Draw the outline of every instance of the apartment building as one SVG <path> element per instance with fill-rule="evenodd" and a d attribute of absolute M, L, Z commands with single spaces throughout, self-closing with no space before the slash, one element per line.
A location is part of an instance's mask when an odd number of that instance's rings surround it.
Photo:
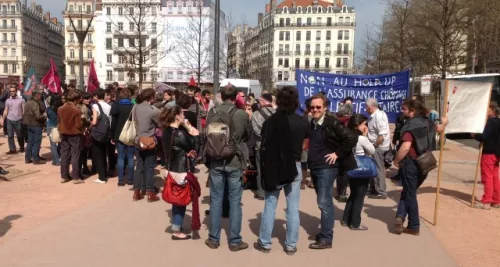
<path fill-rule="evenodd" d="M 27 6 L 27 1 L 11 0 L 1 0 L 0 6 L 0 83 L 4 85 L 23 81 L 30 67 L 34 67 L 37 77 L 41 78 L 47 73 L 50 67 L 50 58 L 52 57 L 59 68 L 59 75 L 64 78 L 63 56 L 64 58 L 64 46 L 63 27 L 57 20 L 57 18 L 52 18 L 49 13 L 44 13 L 43 8 L 39 5 L 32 3 Z"/>
<path fill-rule="evenodd" d="M 94 41 L 96 37 L 96 27 L 94 27 L 96 7 L 95 0 L 68 0 L 63 14 L 65 23 L 64 31 L 65 41 L 65 58 L 66 74 L 65 83 L 75 85 L 80 89 L 80 45 L 78 35 L 82 32 L 88 31 L 87 35 L 83 36 L 84 40 L 83 47 L 83 53 L 84 85 L 87 83 L 90 63 L 94 57 L 96 52 L 96 44 Z M 98 2 L 102 0 L 97 0 Z"/>

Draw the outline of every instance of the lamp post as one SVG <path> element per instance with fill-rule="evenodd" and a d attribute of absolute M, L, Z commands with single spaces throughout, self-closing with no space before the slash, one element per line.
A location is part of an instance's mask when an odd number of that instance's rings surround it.
<path fill-rule="evenodd" d="M 94 17 L 93 15 L 93 11 L 84 13 L 82 10 L 80 13 L 76 14 L 80 23 L 79 22 L 79 27 L 75 26 L 74 21 L 71 15 L 73 11 L 69 11 L 68 16 L 70 20 L 70 24 L 77 37 L 79 44 L 79 73 L 80 77 L 79 78 L 80 90 L 84 91 L 84 54 L 83 49 L 85 40 L 89 31 Z M 83 29 L 83 22 L 84 16 L 87 16 L 90 15 L 90 19 L 88 22 L 86 29 Z"/>
<path fill-rule="evenodd" d="M 220 52 L 220 0 L 216 0 L 215 3 L 215 30 L 214 51 L 214 74 L 213 79 L 214 95 L 218 93 L 220 85 L 219 78 L 219 70 Z"/>

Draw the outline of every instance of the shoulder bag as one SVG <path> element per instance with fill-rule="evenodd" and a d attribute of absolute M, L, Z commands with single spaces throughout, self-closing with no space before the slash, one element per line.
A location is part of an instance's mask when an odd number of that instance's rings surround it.
<path fill-rule="evenodd" d="M 432 152 L 431 146 L 431 142 L 429 138 L 429 127 L 427 130 L 428 148 L 426 152 L 419 156 L 416 159 L 422 172 L 422 175 L 427 175 L 429 172 L 438 167 L 437 165 L 437 161 Z"/>
<path fill-rule="evenodd" d="M 128 146 L 134 146 L 135 144 L 135 139 L 137 135 L 136 126 L 136 122 L 135 124 L 136 119 L 135 114 L 136 106 L 134 106 L 130 113 L 128 118 L 124 125 L 119 137 L 119 141 L 123 143 Z"/>
<path fill-rule="evenodd" d="M 171 156 L 166 157 L 167 163 L 168 168 L 167 169 L 167 173 L 162 194 L 162 199 L 166 202 L 173 205 L 180 206 L 186 206 L 190 204 L 192 199 L 192 189 L 189 183 L 184 184 L 180 185 L 175 181 L 171 174 L 169 170 L 170 166 L 170 157 Z M 173 143 L 175 131 L 172 132 L 170 145 L 168 153 L 170 156 Z M 189 159 L 187 159 L 188 175 L 192 175 L 189 171 Z"/>
<path fill-rule="evenodd" d="M 355 148 L 354 147 L 353 152 L 357 166 L 355 169 L 347 171 L 346 173 L 349 178 L 373 178 L 377 176 L 378 174 L 378 168 L 375 159 L 365 154 L 366 155 L 356 155 L 354 152 Z"/>

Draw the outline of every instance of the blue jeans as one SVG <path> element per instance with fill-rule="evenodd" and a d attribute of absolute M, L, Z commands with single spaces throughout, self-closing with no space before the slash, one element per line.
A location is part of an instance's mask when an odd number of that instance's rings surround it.
<path fill-rule="evenodd" d="M 329 168 L 327 169 L 323 169 L 311 170 L 311 175 L 312 181 L 314 185 L 317 196 L 317 204 L 321 212 L 321 228 L 320 232 L 317 236 L 317 240 L 332 244 L 333 240 L 334 215 L 333 192 L 333 186 L 334 182 L 337 177 L 338 173 L 338 168 Z"/>
<path fill-rule="evenodd" d="M 416 160 L 412 160 L 407 158 L 403 160 L 401 166 L 399 170 L 399 175 L 403 188 L 397 210 L 396 216 L 401 217 L 404 221 L 408 215 L 408 229 L 415 230 L 419 230 L 420 225 L 419 218 L 419 211 L 417 197 L 417 190 L 424 181 L 426 177 L 421 175 L 421 171 Z"/>
<path fill-rule="evenodd" d="M 136 149 L 135 146 L 128 146 L 124 144 L 121 142 L 117 142 L 116 145 L 118 157 L 117 163 L 118 171 L 118 178 L 119 182 L 133 182 L 134 172 L 134 154 Z M 125 172 L 125 162 L 127 162 L 127 176 L 126 181 L 124 180 Z"/>
<path fill-rule="evenodd" d="M 172 226 L 171 228 L 173 232 L 180 232 L 182 228 L 184 218 L 186 211 L 186 206 L 177 206 L 173 205 L 172 208 Z"/>
<path fill-rule="evenodd" d="M 287 205 L 286 214 L 286 240 L 285 245 L 287 249 L 292 249 L 296 247 L 299 235 L 298 233 L 300 224 L 299 207 L 302 176 L 302 171 L 301 164 L 300 161 L 297 165 L 298 177 L 291 183 L 283 186 L 285 193 Z M 265 249 L 271 249 L 271 241 L 272 233 L 275 221 L 275 214 L 279 197 L 282 188 L 271 192 L 265 192 L 265 205 L 261 221 L 259 237 L 260 243 Z"/>
<path fill-rule="evenodd" d="M 241 201 L 243 190 L 241 177 L 243 170 L 227 166 L 225 167 L 218 167 L 210 170 L 210 216 L 209 239 L 217 243 L 220 241 L 220 223 L 222 214 L 223 194 L 224 194 L 225 182 L 227 180 L 230 207 L 229 212 L 229 225 L 230 229 L 229 240 L 229 245 L 236 245 L 240 244 L 242 240 L 241 235 L 242 216 Z"/>
<path fill-rule="evenodd" d="M 36 161 L 40 161 L 39 154 L 41 145 L 43 128 L 38 126 L 27 126 L 28 136 L 28 140 L 26 148 L 25 156 L 25 160 L 27 161 L 31 160 Z"/>
<path fill-rule="evenodd" d="M 55 164 L 60 164 L 60 151 L 59 144 L 56 143 L 52 141 L 51 137 L 50 139 L 50 134 L 53 129 L 58 127 L 52 126 L 48 126 L 47 129 L 47 134 L 49 137 L 51 154 L 52 156 L 52 163 Z"/>
<path fill-rule="evenodd" d="M 24 137 L 21 130 L 22 126 L 22 120 L 16 121 L 14 121 L 6 119 L 8 135 L 8 139 L 9 149 L 12 151 L 16 150 L 16 147 L 14 139 L 14 132 L 17 137 L 19 146 L 21 150 L 24 149 Z"/>

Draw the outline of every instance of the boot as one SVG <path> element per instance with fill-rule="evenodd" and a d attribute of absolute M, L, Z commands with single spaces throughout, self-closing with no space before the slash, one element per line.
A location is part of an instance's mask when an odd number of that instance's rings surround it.
<path fill-rule="evenodd" d="M 155 202 L 160 200 L 160 199 L 155 192 L 147 192 L 148 199 L 146 200 L 149 202 Z"/>
<path fill-rule="evenodd" d="M 133 201 L 138 201 L 144 198 L 144 195 L 142 195 L 140 190 L 134 190 Z"/>

